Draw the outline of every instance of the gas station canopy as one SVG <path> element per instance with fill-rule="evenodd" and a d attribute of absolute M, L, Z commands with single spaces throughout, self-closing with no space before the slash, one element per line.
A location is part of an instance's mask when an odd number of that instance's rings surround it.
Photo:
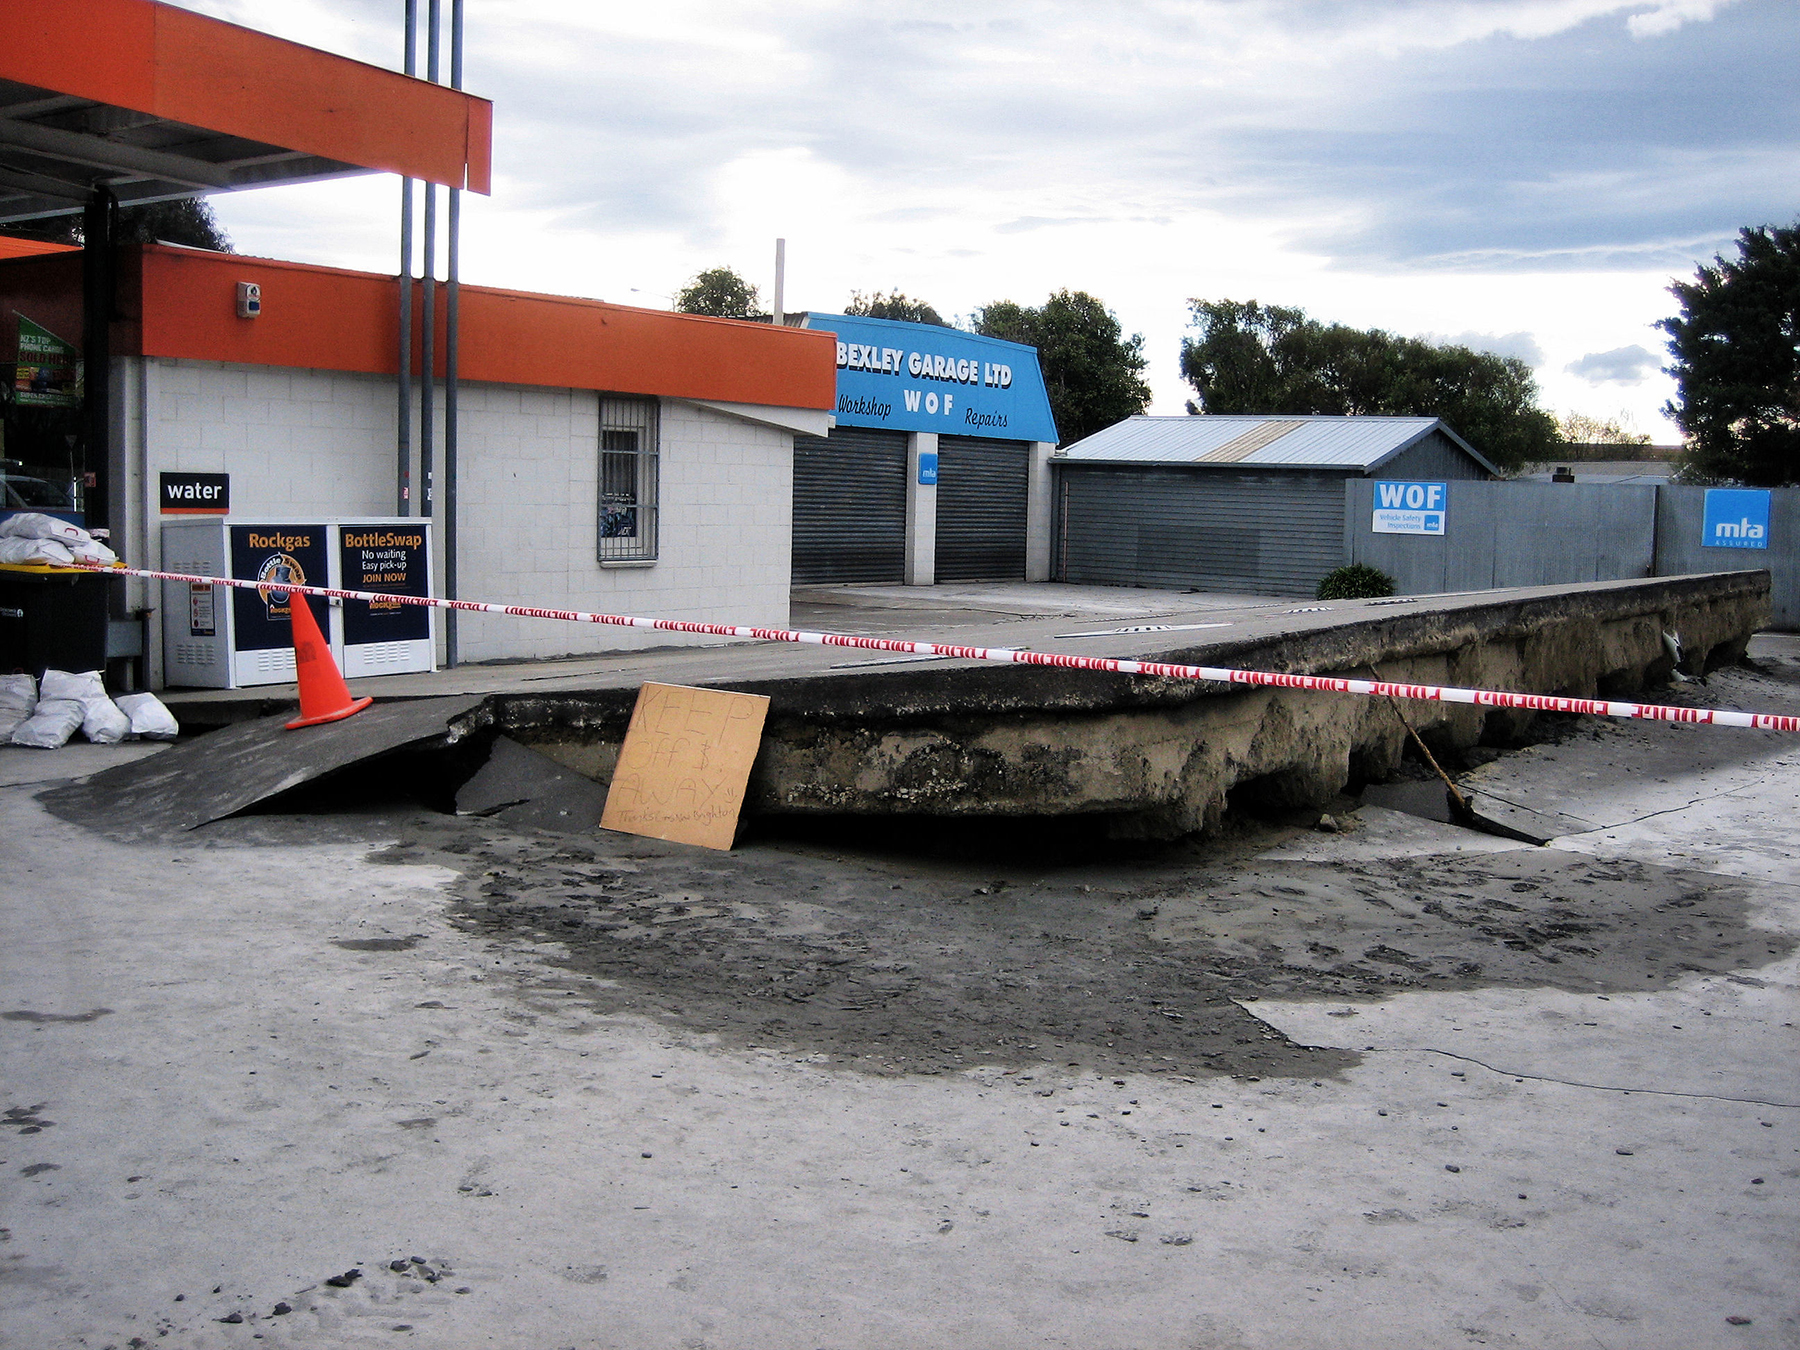
<path fill-rule="evenodd" d="M 0 0 L 0 223 L 78 212 L 103 187 L 124 205 L 381 171 L 486 194 L 490 189 L 491 103 L 466 93 L 300 45 L 151 0 Z"/>

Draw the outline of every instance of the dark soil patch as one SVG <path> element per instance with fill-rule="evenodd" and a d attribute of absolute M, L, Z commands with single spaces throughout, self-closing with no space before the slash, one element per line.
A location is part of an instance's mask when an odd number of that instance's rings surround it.
<path fill-rule="evenodd" d="M 1213 868 L 1144 889 L 1158 910 L 1156 932 L 1175 949 L 1204 949 L 1229 992 L 1276 996 L 1381 997 L 1398 989 L 1517 985 L 1603 991 L 1663 988 L 1694 973 L 1725 975 L 1777 959 L 1794 949 L 1795 940 L 1748 925 L 1749 884 L 1716 874 L 1590 857 L 1553 849 L 1522 848 L 1517 851 L 1330 862 L 1260 861 L 1252 868 Z"/>
<path fill-rule="evenodd" d="M 417 935 L 399 938 L 332 939 L 332 945 L 347 950 L 361 952 L 395 952 L 409 950 L 416 946 L 420 939 Z"/>
<path fill-rule="evenodd" d="M 1238 1005 L 1262 997 L 1377 998 L 1397 990 L 1514 984 L 1606 991 L 1665 987 L 1688 973 L 1739 971 L 1783 956 L 1795 943 L 1747 924 L 1748 885 L 1718 876 L 1540 849 L 1327 863 L 1257 860 L 1270 835 L 1067 867 L 903 858 L 785 842 L 716 853 L 608 834 L 576 838 L 512 832 L 490 821 L 419 821 L 389 860 L 442 862 L 464 873 L 452 918 L 468 931 L 510 943 L 553 944 L 563 955 L 544 959 L 557 989 L 572 988 L 594 1011 L 649 1015 L 736 1045 L 782 1045 L 869 1072 L 946 1072 L 978 1064 L 1076 1063 L 1099 1070 L 1321 1077 L 1356 1061 L 1353 1055 L 1291 1043 Z"/>
<path fill-rule="evenodd" d="M 1021 879 L 965 868 L 754 847 L 718 854 L 608 834 L 594 841 L 512 834 L 483 821 L 436 828 L 422 821 L 413 841 L 388 851 L 390 861 L 443 861 L 465 872 L 453 918 L 468 931 L 503 940 L 560 944 L 557 989 L 567 990 L 567 970 L 609 982 L 575 989 L 595 1011 L 654 1015 L 734 1044 L 781 1044 L 870 1072 L 946 1072 L 980 1064 L 1074 1063 L 1115 1070 L 1320 1077 L 1354 1062 L 1354 1055 L 1296 1045 L 1244 1011 L 1198 958 L 1159 941 L 1127 895 L 1083 883 Z"/>

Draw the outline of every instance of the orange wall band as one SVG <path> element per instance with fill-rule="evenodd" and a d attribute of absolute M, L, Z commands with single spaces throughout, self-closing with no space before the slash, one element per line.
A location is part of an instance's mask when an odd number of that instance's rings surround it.
<path fill-rule="evenodd" d="M 492 103 L 464 93 L 149 0 L 0 0 L 0 77 L 346 163 L 490 193 Z"/>
<path fill-rule="evenodd" d="M 831 333 L 669 313 L 588 300 L 463 285 L 459 376 L 468 381 L 596 390 L 824 410 L 836 406 L 835 337 Z M 397 373 L 398 282 L 391 276 L 148 244 L 121 248 L 114 351 L 123 354 L 391 375 Z M 74 327 L 68 338 L 79 342 L 80 274 L 78 254 L 0 261 L 0 314 L 22 304 L 35 320 L 53 316 Z M 236 317 L 237 283 L 260 284 L 263 313 L 253 320 Z M 443 373 L 444 305 L 439 282 L 437 374 Z M 419 304 L 415 302 L 415 353 L 420 351 Z"/>
<path fill-rule="evenodd" d="M 54 243 L 12 236 L 0 235 L 0 259 L 37 256 L 74 251 L 77 251 L 79 246 Z"/>

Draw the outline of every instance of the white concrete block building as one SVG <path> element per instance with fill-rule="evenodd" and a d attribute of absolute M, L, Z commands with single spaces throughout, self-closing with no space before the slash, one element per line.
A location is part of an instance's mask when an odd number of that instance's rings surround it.
<path fill-rule="evenodd" d="M 467 286 L 462 287 L 456 542 L 459 596 L 503 603 L 778 626 L 788 621 L 795 435 L 824 436 L 834 423 L 835 345 L 830 334 Z M 159 568 L 167 482 L 225 475 L 228 522 L 432 516 L 435 576 L 444 576 L 444 460 L 441 439 L 423 456 L 416 415 L 410 462 L 401 466 L 397 407 L 398 281 L 392 277 L 147 245 L 127 250 L 120 307 L 129 317 L 114 327 L 114 546 L 129 563 Z M 579 654 L 681 640 L 669 634 L 497 616 L 459 615 L 458 649 L 463 661 Z M 60 256 L 0 261 L 0 314 L 46 314 L 79 300 L 79 269 Z M 166 682 L 157 586 L 132 582 L 129 609 L 144 619 L 144 677 L 153 688 Z M 262 314 L 240 319 L 232 301 L 239 281 L 261 286 Z"/>

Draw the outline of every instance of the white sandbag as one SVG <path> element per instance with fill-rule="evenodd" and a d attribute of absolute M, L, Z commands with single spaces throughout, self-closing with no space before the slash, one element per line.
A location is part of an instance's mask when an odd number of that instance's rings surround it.
<path fill-rule="evenodd" d="M 82 724 L 85 716 L 85 706 L 79 701 L 71 699 L 40 699 L 32 715 L 12 733 L 10 744 L 39 748 L 54 749 L 62 747 Z"/>
<path fill-rule="evenodd" d="M 100 699 L 89 699 L 84 702 L 84 716 L 81 729 L 86 739 L 95 744 L 117 744 L 126 739 L 132 730 L 130 717 L 117 706 L 111 698 L 103 695 Z"/>
<path fill-rule="evenodd" d="M 130 718 L 119 710 L 105 690 L 101 671 L 73 673 L 51 669 L 45 671 L 40 692 L 40 698 L 77 700 L 83 707 L 82 731 L 89 741 L 99 744 L 115 744 L 131 733 Z"/>
<path fill-rule="evenodd" d="M 102 672 L 98 670 L 83 672 L 70 672 L 48 668 L 44 673 L 39 691 L 39 698 L 45 700 L 58 700 L 71 699 L 84 702 L 92 697 L 106 698 Z"/>
<path fill-rule="evenodd" d="M 0 744 L 9 740 L 14 730 L 30 717 L 38 701 L 36 681 L 32 674 L 0 674 Z"/>
<path fill-rule="evenodd" d="M 56 540 L 18 537 L 0 537 L 0 563 L 21 564 L 45 564 L 71 567 L 74 563 L 74 556 L 68 547 Z"/>
<path fill-rule="evenodd" d="M 121 695 L 114 701 L 119 710 L 129 716 L 131 735 L 147 739 L 172 739 L 179 735 L 179 724 L 168 708 L 153 693 L 141 692 Z"/>
<path fill-rule="evenodd" d="M 35 512 L 20 512 L 0 522 L 0 537 L 55 540 L 67 545 L 92 542 L 93 536 L 83 528 L 57 517 Z"/>
<path fill-rule="evenodd" d="M 110 566 L 117 561 L 117 555 L 106 545 L 96 540 L 90 540 L 84 543 L 79 542 L 67 546 L 75 562 Z"/>

